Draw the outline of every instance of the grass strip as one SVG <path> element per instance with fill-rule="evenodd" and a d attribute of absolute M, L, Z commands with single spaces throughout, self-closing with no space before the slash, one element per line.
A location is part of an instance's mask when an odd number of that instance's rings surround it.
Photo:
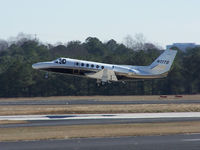
<path fill-rule="evenodd" d="M 20 120 L 0 120 L 0 125 L 7 124 L 23 124 L 28 123 L 28 121 Z"/>
<path fill-rule="evenodd" d="M 79 138 L 100 137 L 104 137 L 127 136 L 132 136 L 155 135 L 177 134 L 190 133 L 199 133 L 200 131 L 200 121 L 194 121 L 190 122 L 182 122 L 160 123 L 154 123 L 120 124 L 98 125 L 78 125 L 68 126 L 34 127 L 27 127 L 9 128 L 9 130 L 6 128 L 0 128 L 0 141 L 8 141 L 31 140 L 35 140 L 58 139 Z"/>
<path fill-rule="evenodd" d="M 161 95 L 151 95 L 131 96 L 60 96 L 42 97 L 27 97 L 9 98 L 0 98 L 0 101 L 11 101 L 32 100 L 93 100 L 108 101 L 112 101 L 112 100 L 116 101 L 120 100 L 118 101 L 125 100 L 123 101 L 136 100 L 161 100 L 165 99 L 170 100 L 200 100 L 200 94 L 196 94 L 198 95 L 180 95 L 177 97 L 174 95 L 165 95 L 168 97 L 164 98 L 159 96 Z"/>
<path fill-rule="evenodd" d="M 146 113 L 167 112 L 200 112 L 200 104 L 139 104 L 137 105 L 31 105 L 33 106 L 28 105 L 24 106 L 20 105 L 16 106 L 0 106 L 0 115 L 18 115 L 37 114 L 82 114 L 87 113 L 91 114 L 100 113 Z"/>

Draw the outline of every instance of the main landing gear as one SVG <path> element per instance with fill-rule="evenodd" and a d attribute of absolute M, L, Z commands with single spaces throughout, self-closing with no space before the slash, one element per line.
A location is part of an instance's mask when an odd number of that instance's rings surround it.
<path fill-rule="evenodd" d="M 97 80 L 96 84 L 97 82 L 97 86 L 103 86 L 111 83 L 112 82 L 108 81 L 105 82 L 101 80 Z"/>

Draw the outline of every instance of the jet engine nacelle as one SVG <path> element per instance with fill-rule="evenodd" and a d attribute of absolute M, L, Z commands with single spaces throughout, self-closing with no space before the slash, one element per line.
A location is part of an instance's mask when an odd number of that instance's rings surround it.
<path fill-rule="evenodd" d="M 114 71 L 121 73 L 126 73 L 131 75 L 139 73 L 138 72 L 138 71 L 134 69 L 131 69 L 127 67 L 118 66 L 114 66 Z"/>

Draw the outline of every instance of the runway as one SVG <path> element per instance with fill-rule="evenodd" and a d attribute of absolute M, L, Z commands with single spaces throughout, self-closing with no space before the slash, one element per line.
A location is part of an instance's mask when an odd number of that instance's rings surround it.
<path fill-rule="evenodd" d="M 2 124 L 1 123 L 0 128 L 8 128 L 25 127 L 33 127 L 52 126 L 61 126 L 80 125 L 91 125 L 114 124 L 124 124 L 143 123 L 158 123 L 177 122 L 185 122 L 196 121 L 200 121 L 200 118 L 192 117 L 194 118 L 160 118 L 142 119 L 91 119 L 83 120 L 85 119 L 77 120 L 38 120 L 30 121 L 30 119 L 27 123 L 13 124 Z"/>
<path fill-rule="evenodd" d="M 181 112 L 177 113 L 140 113 L 118 114 L 74 114 L 52 115 L 28 115 L 6 116 L 0 116 L 0 120 L 24 120 L 28 121 L 28 123 L 20 124 L 1 124 L 0 127 L 1 128 L 24 127 L 29 127 L 44 126 L 75 125 L 79 125 L 100 124 L 115 124 L 136 123 L 145 123 L 162 122 L 166 122 L 187 121 L 200 121 L 200 112 Z"/>
<path fill-rule="evenodd" d="M 86 99 L 84 100 L 30 100 L 10 101 L 5 101 L 1 100 L 0 103 L 0 105 L 36 105 L 118 105 L 141 104 L 200 104 L 200 100 L 164 100 L 130 100 L 126 101 L 122 100 L 103 101 L 97 100 L 90 100 Z"/>
<path fill-rule="evenodd" d="M 190 149 L 192 150 L 199 149 L 200 145 L 200 134 L 194 134 L 188 135 L 182 134 L 180 135 L 152 136 L 141 136 L 127 137 L 105 138 L 93 138 L 53 140 L 30 141 L 10 142 L 0 142 L 0 149 L 7 150 L 11 149 L 16 150 L 31 150 L 64 149 L 80 150 L 95 149 L 99 150 L 102 149 L 106 150 L 109 149 L 121 150 L 124 149 L 134 149 L 139 150 L 148 149 L 153 150 L 157 149 L 166 150 L 170 149 L 183 150 Z M 18 123 L 4 124 L 0 124 L 0 128 L 2 131 L 11 129 L 12 130 L 16 128 L 18 131 L 18 127 L 46 127 L 55 126 L 55 128 L 60 126 L 64 126 L 83 125 L 93 125 L 116 124 L 126 124 L 149 123 L 161 123 L 176 122 L 180 123 L 183 122 L 200 121 L 200 112 L 171 112 L 169 113 L 135 113 L 103 114 L 74 114 L 40 115 L 27 115 L 5 116 L 0 116 L 0 120 L 21 120 L 26 122 Z M 84 105 L 118 105 L 122 104 L 125 105 L 134 104 L 132 105 L 141 104 L 196 104 L 200 103 L 200 100 L 134 100 L 122 101 L 124 100 L 108 101 L 102 101 L 93 99 L 95 100 L 50 100 L 12 101 L 0 101 L 0 105 L 5 106 L 11 105 L 15 106 L 20 105 Z"/>
<path fill-rule="evenodd" d="M 54 115 L 20 115 L 4 116 L 0 116 L 0 120 L 68 120 L 93 119 L 136 119 L 141 118 L 145 119 L 152 118 L 188 118 L 195 117 L 199 118 L 200 116 L 200 112 L 171 112 L 167 113 L 129 113 L 111 114 L 72 114 Z"/>
<path fill-rule="evenodd" d="M 31 141 L 9 142 L 0 142 L 0 148 L 3 150 L 50 150 L 48 149 L 55 150 L 67 150 L 65 149 L 76 150 L 108 150 L 112 149 L 117 150 L 122 150 L 126 149 L 131 150 L 157 150 L 155 149 L 162 150 L 199 150 L 200 144 L 200 134 L 182 134 L 178 135 L 174 135 L 156 136 L 141 136 L 127 137 L 105 138 L 91 138 L 75 139 L 53 140 Z"/>

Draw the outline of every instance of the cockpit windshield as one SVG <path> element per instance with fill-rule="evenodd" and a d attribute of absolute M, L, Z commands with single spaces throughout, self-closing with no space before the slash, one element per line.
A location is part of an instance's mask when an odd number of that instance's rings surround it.
<path fill-rule="evenodd" d="M 58 64 L 59 62 L 59 60 L 57 59 L 53 61 L 53 62 Z"/>
<path fill-rule="evenodd" d="M 52 62 L 59 64 L 66 64 L 66 59 L 64 58 L 59 58 L 55 60 Z"/>

